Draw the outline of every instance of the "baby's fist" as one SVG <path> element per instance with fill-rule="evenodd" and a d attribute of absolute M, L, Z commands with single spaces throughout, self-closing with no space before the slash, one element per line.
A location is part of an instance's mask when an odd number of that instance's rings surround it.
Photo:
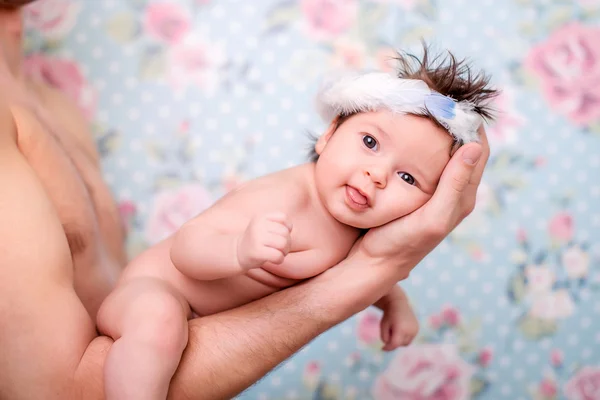
<path fill-rule="evenodd" d="M 380 327 L 381 329 L 381 338 L 384 343 L 383 351 L 391 351 L 402 346 L 407 346 L 411 343 L 418 333 L 419 329 L 419 321 L 411 309 L 406 307 L 401 309 L 386 310 L 382 319 Z"/>
<path fill-rule="evenodd" d="M 260 215 L 252 219 L 238 241 L 237 253 L 239 265 L 245 270 L 248 270 L 261 267 L 266 262 L 270 262 L 276 264 L 281 264 L 288 253 L 291 245 L 291 233 L 292 225 L 285 214 L 278 212 L 264 215 Z"/>

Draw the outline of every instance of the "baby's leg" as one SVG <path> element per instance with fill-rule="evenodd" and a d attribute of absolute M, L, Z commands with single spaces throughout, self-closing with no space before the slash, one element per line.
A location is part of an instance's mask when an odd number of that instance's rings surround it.
<path fill-rule="evenodd" d="M 187 303 L 168 283 L 154 278 L 136 278 L 116 288 L 103 303 L 98 313 L 98 328 L 102 333 L 112 337 L 115 341 L 107 356 L 104 369 L 106 398 L 110 400 L 117 399 L 137 400 L 166 399 L 169 383 L 178 365 L 183 351 L 187 344 L 188 332 L 187 317 L 190 311 Z"/>

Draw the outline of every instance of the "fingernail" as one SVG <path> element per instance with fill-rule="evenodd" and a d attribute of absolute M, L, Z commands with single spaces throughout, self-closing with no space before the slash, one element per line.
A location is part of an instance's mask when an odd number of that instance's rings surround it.
<path fill-rule="evenodd" d="M 478 161 L 480 158 L 482 154 L 482 148 L 479 146 L 472 146 L 464 151 L 463 156 L 463 161 L 467 164 L 471 165 L 475 165 Z"/>

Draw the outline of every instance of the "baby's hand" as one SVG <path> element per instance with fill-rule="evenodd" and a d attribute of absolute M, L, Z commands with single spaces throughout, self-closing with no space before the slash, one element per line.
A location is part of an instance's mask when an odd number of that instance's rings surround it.
<path fill-rule="evenodd" d="M 281 264 L 288 253 L 291 245 L 291 233 L 292 225 L 285 214 L 278 212 L 264 215 L 260 215 L 252 219 L 245 231 L 241 236 L 238 243 L 237 251 L 238 261 L 240 265 L 244 270 L 248 270 L 261 267 L 266 262 L 270 262 L 276 264 Z"/>
<path fill-rule="evenodd" d="M 381 334 L 381 338 L 384 344 L 383 351 L 391 351 L 401 346 L 406 346 L 410 344 L 417 334 L 419 330 L 419 323 L 417 318 L 408 304 L 403 304 L 389 307 L 384 310 L 384 314 L 380 324 Z"/>

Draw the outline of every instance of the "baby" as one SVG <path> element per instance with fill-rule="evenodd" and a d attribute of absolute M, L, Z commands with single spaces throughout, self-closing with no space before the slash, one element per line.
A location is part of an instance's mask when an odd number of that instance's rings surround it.
<path fill-rule="evenodd" d="M 324 86 L 317 97 L 319 112 L 329 126 L 316 142 L 311 162 L 253 180 L 224 196 L 211 207 L 187 223 L 172 236 L 143 252 L 127 266 L 116 288 L 104 302 L 98 314 L 98 329 L 115 340 L 106 360 L 105 371 L 106 394 L 108 399 L 164 399 L 187 342 L 187 320 L 227 310 L 258 299 L 321 273 L 344 259 L 357 239 L 367 229 L 379 226 L 406 215 L 419 208 L 432 196 L 442 173 L 453 152 L 462 144 L 476 140 L 482 118 L 492 118 L 486 102 L 495 94 L 484 75 L 473 76 L 465 65 L 451 57 L 449 63 L 431 64 L 425 51 L 423 60 L 412 66 L 409 57 L 398 55 L 400 66 L 398 76 L 377 72 L 338 77 Z M 383 310 L 381 336 L 386 351 L 411 343 L 418 330 L 418 323 L 401 288 L 397 285 L 374 305 Z"/>

